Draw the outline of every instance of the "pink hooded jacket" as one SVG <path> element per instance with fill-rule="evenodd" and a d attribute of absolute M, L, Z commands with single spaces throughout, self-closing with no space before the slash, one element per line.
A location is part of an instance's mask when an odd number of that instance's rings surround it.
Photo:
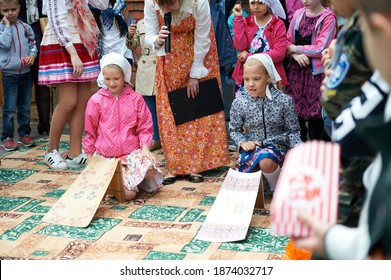
<path fill-rule="evenodd" d="M 282 85 L 286 86 L 288 83 L 285 71 L 283 65 L 283 60 L 285 56 L 287 44 L 286 29 L 282 20 L 273 15 L 272 19 L 266 28 L 264 33 L 270 45 L 270 50 L 266 52 L 271 58 L 282 80 Z M 240 52 L 249 49 L 252 41 L 258 29 L 258 26 L 255 21 L 253 14 L 247 17 L 235 16 L 233 26 L 234 37 L 233 40 L 234 48 Z M 243 79 L 243 62 L 238 59 L 232 76 L 237 84 L 241 84 Z M 247 53 L 246 60 L 252 53 Z"/>
<path fill-rule="evenodd" d="M 121 157 L 141 148 L 145 145 L 151 146 L 153 134 L 153 127 L 151 114 L 142 96 L 136 92 L 127 84 L 119 96 L 115 96 L 105 89 L 101 89 L 89 99 L 86 110 L 85 117 L 85 127 L 86 135 L 83 141 L 83 147 L 86 154 L 90 155 L 96 152 L 105 157 Z"/>

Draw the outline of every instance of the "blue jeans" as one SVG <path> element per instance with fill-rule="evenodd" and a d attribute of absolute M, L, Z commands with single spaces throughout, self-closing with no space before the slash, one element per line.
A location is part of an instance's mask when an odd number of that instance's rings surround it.
<path fill-rule="evenodd" d="M 31 73 L 29 72 L 24 74 L 16 74 L 2 73 L 2 78 L 4 101 L 2 109 L 2 123 L 3 129 L 1 139 L 2 141 L 8 137 L 14 138 L 14 116 L 17 111 L 18 133 L 20 137 L 30 135 L 31 130 L 30 125 L 30 110 L 32 95 L 32 80 Z"/>
<path fill-rule="evenodd" d="M 157 118 L 156 105 L 156 96 L 143 96 L 144 99 L 151 113 L 152 117 L 154 134 L 153 135 L 153 140 L 158 141 L 160 140 Z"/>

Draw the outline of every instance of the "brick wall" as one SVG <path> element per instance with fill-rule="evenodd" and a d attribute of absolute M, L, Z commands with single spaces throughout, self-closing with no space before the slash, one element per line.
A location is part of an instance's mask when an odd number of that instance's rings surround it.
<path fill-rule="evenodd" d="M 132 17 L 137 21 L 143 18 L 144 16 L 143 9 L 144 11 L 144 1 L 142 0 L 125 0 L 126 3 L 128 8 L 131 13 Z M 136 75 L 136 71 L 137 69 L 135 65 L 134 66 L 132 70 L 132 77 L 131 81 L 134 86 L 135 86 Z M 140 55 L 140 50 L 138 47 L 135 51 L 136 59 L 138 59 Z"/>
<path fill-rule="evenodd" d="M 126 3 L 130 12 L 131 12 L 133 18 L 137 21 L 142 18 L 144 17 L 144 12 L 143 14 L 144 6 L 144 1 L 142 0 L 125 0 Z"/>

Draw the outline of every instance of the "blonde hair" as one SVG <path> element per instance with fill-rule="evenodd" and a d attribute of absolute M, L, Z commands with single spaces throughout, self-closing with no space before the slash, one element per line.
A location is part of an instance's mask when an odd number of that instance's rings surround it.
<path fill-rule="evenodd" d="M 244 64 L 244 66 L 252 66 L 259 65 L 268 76 L 269 76 L 269 74 L 266 68 L 259 59 L 253 58 L 249 58 L 249 60 L 248 58 Z"/>
<path fill-rule="evenodd" d="M 108 69 L 108 68 L 120 70 L 123 76 L 125 76 L 123 69 L 118 65 L 116 64 L 109 64 L 105 66 L 104 66 L 102 70 L 104 71 L 104 69 Z"/>

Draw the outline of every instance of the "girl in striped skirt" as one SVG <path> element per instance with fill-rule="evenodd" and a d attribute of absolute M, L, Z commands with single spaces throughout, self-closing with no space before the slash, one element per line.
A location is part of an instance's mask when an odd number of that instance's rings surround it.
<path fill-rule="evenodd" d="M 82 152 L 81 142 L 84 125 L 84 115 L 87 102 L 91 94 L 91 82 L 96 80 L 100 71 L 97 53 L 97 41 L 99 30 L 87 4 L 87 0 L 43 0 L 43 14 L 48 15 L 48 23 L 45 29 L 40 48 L 39 67 L 39 84 L 56 86 L 58 94 L 58 103 L 54 110 L 51 123 L 48 149 L 45 155 L 45 162 L 51 169 L 63 169 L 79 167 L 85 165 L 88 157 Z M 59 140 L 67 122 L 69 120 L 70 136 L 69 151 L 64 160 L 59 151 Z M 108 0 L 90 0 L 97 8 L 106 9 L 108 4 Z"/>

